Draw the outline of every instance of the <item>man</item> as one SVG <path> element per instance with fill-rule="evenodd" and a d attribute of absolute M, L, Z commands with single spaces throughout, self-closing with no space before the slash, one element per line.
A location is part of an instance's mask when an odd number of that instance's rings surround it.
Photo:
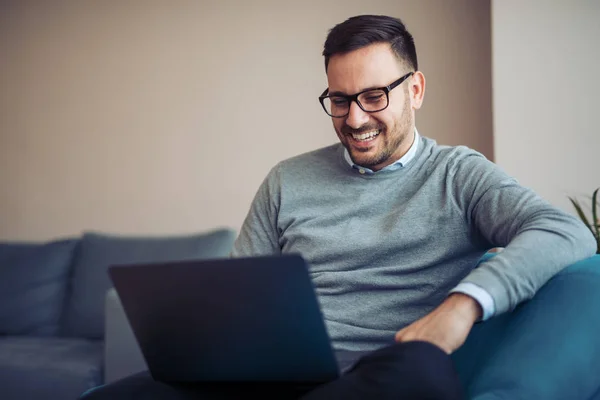
<path fill-rule="evenodd" d="M 414 41 L 400 20 L 383 16 L 357 16 L 338 25 L 329 32 L 324 49 L 328 87 L 318 99 L 331 119 L 340 143 L 283 161 L 272 169 L 257 192 L 231 254 L 236 257 L 300 252 L 307 261 L 335 350 L 353 355 L 352 366 L 338 381 L 311 388 L 259 388 L 263 392 L 310 399 L 357 398 L 459 399 L 463 394 L 449 355 L 463 344 L 474 324 L 515 308 L 520 303 L 533 297 L 537 290 L 563 267 L 594 254 L 595 244 L 588 230 L 575 218 L 557 210 L 478 153 L 465 147 L 445 147 L 418 133 L 415 124 L 415 111 L 421 107 L 425 91 L 425 76 L 419 71 Z M 216 394 L 205 387 L 175 388 L 139 376 L 93 392 L 90 398 L 116 398 L 137 385 L 155 396 L 164 389 L 166 398 L 210 398 Z M 475 267 L 482 255 L 495 246 L 505 248 L 499 254 Z"/>

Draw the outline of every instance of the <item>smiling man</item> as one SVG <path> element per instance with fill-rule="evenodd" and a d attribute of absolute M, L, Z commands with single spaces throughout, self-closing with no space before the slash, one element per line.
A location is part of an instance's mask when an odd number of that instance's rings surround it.
<path fill-rule="evenodd" d="M 594 253 L 593 235 L 575 218 L 556 209 L 477 152 L 467 148 L 443 146 L 417 132 L 414 113 L 423 105 L 426 77 L 419 71 L 414 39 L 399 19 L 383 16 L 364 15 L 351 18 L 331 29 L 323 49 L 328 86 L 318 99 L 331 120 L 340 143 L 280 162 L 271 170 L 258 191 L 234 247 L 233 256 L 299 253 L 307 260 L 334 347 L 340 352 L 354 353 L 358 361 L 340 380 L 314 389 L 307 398 L 356 398 L 461 399 L 461 389 L 449 356 L 464 343 L 474 323 L 514 309 L 520 302 L 532 298 L 538 289 L 564 267 Z M 495 247 L 505 247 L 501 253 L 475 268 L 483 254 Z"/>
<path fill-rule="evenodd" d="M 464 343 L 473 325 L 513 309 L 520 303 L 533 297 L 539 288 L 563 268 L 595 253 L 594 237 L 577 219 L 554 208 L 530 190 L 523 187 L 480 154 L 468 148 L 443 146 L 419 133 L 415 125 L 415 113 L 422 105 L 425 92 L 425 76 L 419 71 L 413 38 L 400 20 L 389 16 L 355 16 L 332 28 L 323 47 L 328 87 L 318 99 L 331 119 L 340 143 L 287 159 L 274 166 L 259 188 L 231 253 L 235 257 L 300 253 L 307 261 L 334 349 L 350 364 L 338 380 L 314 387 L 288 388 L 278 398 L 335 399 L 460 399 L 464 395 L 450 355 Z M 146 374 L 135 376 L 92 392 L 87 398 L 125 399 L 134 392 L 142 398 L 225 398 L 225 393 L 209 393 L 201 386 L 184 390 L 154 381 Z M 477 265 L 483 255 L 493 247 L 505 248 L 496 256 Z M 258 393 L 271 395 L 280 388 L 261 386 Z M 247 393 L 230 393 L 232 399 Z"/>

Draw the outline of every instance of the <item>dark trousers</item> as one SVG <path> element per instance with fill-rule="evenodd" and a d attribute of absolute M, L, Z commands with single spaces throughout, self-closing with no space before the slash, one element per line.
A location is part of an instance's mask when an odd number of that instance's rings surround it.
<path fill-rule="evenodd" d="M 149 399 L 153 400 L 224 399 L 235 399 L 255 397 L 264 398 L 315 400 L 328 399 L 362 399 L 457 400 L 464 398 L 463 391 L 451 358 L 439 348 L 429 343 L 417 341 L 391 345 L 367 354 L 358 360 L 354 366 L 334 381 L 318 385 L 307 385 L 276 383 L 169 384 L 156 381 L 146 372 L 134 375 L 116 382 L 94 389 L 83 396 L 83 400 L 101 400 L 105 399 L 118 400 Z"/>

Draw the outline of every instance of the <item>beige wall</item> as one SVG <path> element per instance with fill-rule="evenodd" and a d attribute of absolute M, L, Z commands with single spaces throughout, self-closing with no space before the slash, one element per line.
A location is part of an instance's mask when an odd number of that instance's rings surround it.
<path fill-rule="evenodd" d="M 90 229 L 118 233 L 184 233 L 226 226 L 239 229 L 255 191 L 269 169 L 281 159 L 336 142 L 332 126 L 316 99 L 326 85 L 321 50 L 328 28 L 352 15 L 363 13 L 388 14 L 401 17 L 415 37 L 421 66 L 428 80 L 424 107 L 416 116 L 420 132 L 446 144 L 466 144 L 491 157 L 493 153 L 491 95 L 490 3 L 478 0 L 276 1 L 5 1 L 0 2 L 0 239 L 45 239 Z"/>
<path fill-rule="evenodd" d="M 494 117 L 495 155 L 496 162 L 527 186 L 531 187 L 555 205 L 569 212 L 575 213 L 567 196 L 576 196 L 584 199 L 600 186 L 600 126 L 598 119 L 600 108 L 600 46 L 597 41 L 600 36 L 600 2 L 592 0 L 494 0 L 492 4 Z"/>

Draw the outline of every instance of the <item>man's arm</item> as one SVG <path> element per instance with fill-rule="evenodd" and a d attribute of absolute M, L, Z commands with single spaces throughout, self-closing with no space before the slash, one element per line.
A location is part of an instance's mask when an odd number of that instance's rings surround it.
<path fill-rule="evenodd" d="M 478 302 L 471 297 L 461 293 L 453 293 L 439 306 L 430 313 L 396 333 L 395 340 L 399 342 L 414 341 L 426 341 L 434 344 L 442 349 L 448 354 L 452 353 L 464 343 L 474 323 L 481 318 L 481 308 Z"/>
<path fill-rule="evenodd" d="M 263 181 L 255 195 L 230 255 L 232 257 L 240 257 L 266 255 L 280 254 L 279 235 L 277 224 L 277 218 L 280 196 L 278 167 L 276 166 L 269 173 Z"/>
<path fill-rule="evenodd" d="M 492 163 L 476 153 L 471 153 L 457 158 L 457 162 L 449 169 L 448 175 L 451 180 L 457 205 L 463 212 L 474 238 L 483 239 L 493 247 L 505 247 L 503 251 L 471 272 L 461 283 L 469 283 L 489 294 L 494 303 L 492 308 L 495 315 L 514 309 L 520 303 L 533 297 L 537 290 L 564 267 L 594 254 L 596 245 L 590 232 L 579 220 L 553 207 L 530 190 L 521 186 Z M 444 302 L 430 314 L 399 331 L 396 336 L 397 341 L 418 340 L 430 341 L 450 354 L 463 344 L 472 326 L 483 314 L 482 305 L 466 293 L 450 293 Z"/>
<path fill-rule="evenodd" d="M 482 238 L 494 247 L 504 247 L 502 251 L 473 270 L 462 282 L 474 284 L 487 292 L 493 298 L 495 315 L 514 309 L 520 303 L 531 298 L 548 280 L 566 266 L 591 256 L 595 253 L 594 238 L 584 224 L 576 218 L 552 206 L 531 190 L 520 185 L 497 166 L 475 152 L 459 160 L 454 169 L 453 180 L 458 206 L 463 210 L 474 237 Z"/>

